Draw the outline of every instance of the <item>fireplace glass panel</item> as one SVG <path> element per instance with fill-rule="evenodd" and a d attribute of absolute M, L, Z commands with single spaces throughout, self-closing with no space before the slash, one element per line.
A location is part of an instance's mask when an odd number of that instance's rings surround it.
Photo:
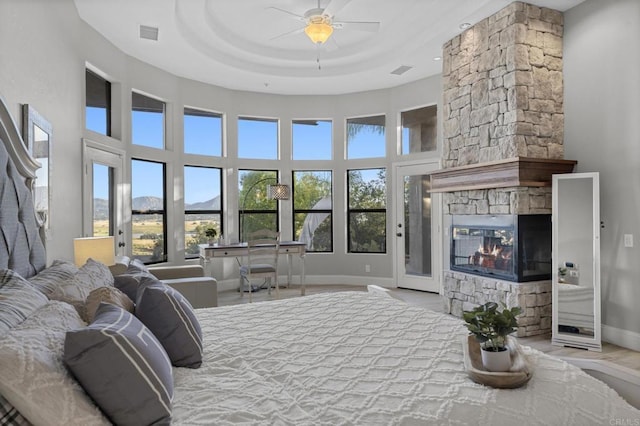
<path fill-rule="evenodd" d="M 452 219 L 450 266 L 452 270 L 517 282 L 551 279 L 551 224 L 550 215 L 455 215 Z"/>

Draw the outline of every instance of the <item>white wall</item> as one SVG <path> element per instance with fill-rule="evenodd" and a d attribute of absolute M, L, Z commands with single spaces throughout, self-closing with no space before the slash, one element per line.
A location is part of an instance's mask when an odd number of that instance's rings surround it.
<path fill-rule="evenodd" d="M 578 160 L 577 172 L 596 171 L 600 173 L 601 215 L 604 227 L 601 231 L 601 251 L 603 339 L 640 350 L 640 233 L 640 2 L 636 0 L 589 0 L 565 13 L 564 57 L 565 105 L 565 158 Z M 634 234 L 636 247 L 624 248 L 623 234 Z"/>

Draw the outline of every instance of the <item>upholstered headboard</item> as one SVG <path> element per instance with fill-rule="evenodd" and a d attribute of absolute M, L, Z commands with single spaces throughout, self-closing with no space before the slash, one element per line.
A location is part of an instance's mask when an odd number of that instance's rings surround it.
<path fill-rule="evenodd" d="M 4 100 L 0 95 L 0 154 L 0 268 L 7 269 L 12 269 L 24 277 L 29 277 L 35 274 L 46 266 L 46 255 L 42 237 L 34 208 L 31 188 L 35 178 L 35 170 L 41 166 L 31 157 L 9 112 Z"/>

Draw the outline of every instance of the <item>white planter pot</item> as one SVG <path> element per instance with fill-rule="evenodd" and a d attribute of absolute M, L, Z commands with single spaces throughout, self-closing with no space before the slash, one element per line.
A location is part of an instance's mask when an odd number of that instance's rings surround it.
<path fill-rule="evenodd" d="M 496 352 L 482 349 L 481 352 L 482 362 L 484 367 L 487 371 L 494 372 L 505 372 L 510 370 L 511 364 L 511 359 L 509 350 L 505 350 Z"/>

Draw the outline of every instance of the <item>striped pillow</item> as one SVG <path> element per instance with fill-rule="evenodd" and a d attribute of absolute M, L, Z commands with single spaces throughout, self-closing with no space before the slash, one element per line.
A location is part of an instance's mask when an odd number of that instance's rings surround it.
<path fill-rule="evenodd" d="M 6 269 L 0 270 L 0 336 L 4 335 L 11 329 L 25 320 L 29 315 L 48 302 L 47 297 L 35 288 L 25 279 L 12 270 Z"/>
<path fill-rule="evenodd" d="M 179 367 L 197 368 L 201 366 L 203 349 L 201 328 L 192 307 L 183 295 L 171 287 L 162 283 L 154 278 L 142 278 L 137 294 L 137 300 L 135 310 L 135 314 L 151 331 L 163 345 L 173 365 Z"/>
<path fill-rule="evenodd" d="M 51 266 L 41 271 L 36 275 L 27 279 L 30 283 L 48 297 L 62 283 L 71 279 L 78 271 L 77 267 L 73 262 L 62 260 L 54 260 Z"/>
<path fill-rule="evenodd" d="M 94 322 L 85 328 L 66 332 L 64 352 L 64 361 L 80 384 L 113 423 L 120 425 L 165 424 L 170 422 L 173 393 L 173 381 L 171 364 L 162 346 L 149 330 L 135 317 L 118 306 L 102 303 L 97 310 Z"/>

